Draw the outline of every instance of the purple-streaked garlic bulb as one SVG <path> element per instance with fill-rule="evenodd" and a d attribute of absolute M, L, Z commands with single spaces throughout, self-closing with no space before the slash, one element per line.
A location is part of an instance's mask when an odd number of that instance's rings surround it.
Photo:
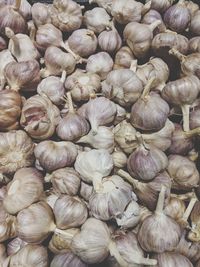
<path fill-rule="evenodd" d="M 153 9 L 151 9 L 146 13 L 145 14 L 142 19 L 141 22 L 145 24 L 150 24 L 157 20 L 160 20 L 161 22 L 161 24 L 157 26 L 157 28 L 153 31 L 156 33 L 164 32 L 166 29 L 166 27 L 162 19 L 162 18 L 161 14 L 157 11 Z"/>
<path fill-rule="evenodd" d="M 154 9 L 161 13 L 162 13 L 168 9 L 173 3 L 173 0 L 148 0 L 146 1 L 151 3 L 151 9 Z"/>
<path fill-rule="evenodd" d="M 198 10 L 198 11 L 194 13 L 194 14 L 191 18 L 191 22 L 189 28 L 190 31 L 193 35 L 198 36 L 200 35 L 200 31 L 199 26 L 200 26 L 199 22 L 200 16 L 200 10 Z"/>
<path fill-rule="evenodd" d="M 177 264 L 181 266 L 188 267 L 193 267 L 193 265 L 190 260 L 186 257 L 178 253 L 172 252 L 166 252 L 158 254 L 157 254 L 152 257 L 157 260 L 158 264 L 154 266 L 157 267 L 163 267 L 176 266 Z"/>
<path fill-rule="evenodd" d="M 50 267 L 58 267 L 58 266 L 62 267 L 66 267 L 72 265 L 70 266 L 77 267 L 87 267 L 89 266 L 85 263 L 78 257 L 71 252 L 69 250 L 68 252 L 59 254 L 54 256 L 54 257 L 50 265 Z"/>
<path fill-rule="evenodd" d="M 32 18 L 32 19 L 34 23 L 37 27 L 50 23 L 51 23 L 51 18 L 49 12 L 49 5 L 44 3 L 41 3 L 37 2 L 39 3 L 34 3 L 31 8 Z"/>

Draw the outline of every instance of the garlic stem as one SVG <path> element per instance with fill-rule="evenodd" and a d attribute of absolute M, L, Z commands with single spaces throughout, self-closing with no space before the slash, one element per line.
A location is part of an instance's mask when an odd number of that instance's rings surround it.
<path fill-rule="evenodd" d="M 185 135 L 188 137 L 192 137 L 200 134 L 200 127 L 198 127 L 192 130 L 190 130 L 186 132 L 185 131 Z"/>
<path fill-rule="evenodd" d="M 195 204 L 197 200 L 197 198 L 192 198 L 190 201 L 188 206 L 183 215 L 182 219 L 183 221 L 187 221 L 190 215 Z"/>
<path fill-rule="evenodd" d="M 5 29 L 5 33 L 7 37 L 13 41 L 14 49 L 15 56 L 16 55 L 20 55 L 21 51 L 20 50 L 20 46 L 19 41 L 15 34 L 14 33 L 11 28 L 7 27 Z"/>
<path fill-rule="evenodd" d="M 188 192 L 190 193 L 180 194 L 182 195 L 173 194 L 172 192 L 171 197 L 174 197 L 179 199 L 182 200 L 187 200 L 192 198 L 196 198 L 196 196 L 195 192 Z"/>
<path fill-rule="evenodd" d="M 59 235 L 59 234 L 67 238 L 68 240 L 70 238 L 72 240 L 75 234 L 73 232 L 73 234 L 70 232 L 69 231 L 67 232 L 64 230 L 60 230 L 62 229 L 55 228 L 54 231 L 54 233 Z"/>
<path fill-rule="evenodd" d="M 44 178 L 44 181 L 47 183 L 51 182 L 52 176 L 52 174 L 48 174 L 48 172 Z"/>
<path fill-rule="evenodd" d="M 166 187 L 162 185 L 161 187 L 161 191 L 160 191 L 157 204 L 155 213 L 158 214 L 162 214 L 163 212 L 165 197 L 165 195 Z"/>
<path fill-rule="evenodd" d="M 72 97 L 71 96 L 71 92 L 67 92 L 67 96 L 68 104 L 69 112 L 71 113 L 75 113 L 73 105 Z"/>
<path fill-rule="evenodd" d="M 150 79 L 145 86 L 141 96 L 141 98 L 145 100 L 147 97 L 152 87 L 152 85 L 155 79 L 155 77 L 154 77 Z"/>
<path fill-rule="evenodd" d="M 19 9 L 21 5 L 21 0 L 15 0 L 15 5 L 13 6 L 14 10 L 17 10 L 15 11 L 19 10 Z"/>
<path fill-rule="evenodd" d="M 145 148 L 145 144 L 142 134 L 140 132 L 136 132 L 135 137 L 136 140 L 139 145 Z"/>
<path fill-rule="evenodd" d="M 130 69 L 131 70 L 134 72 L 136 72 L 137 68 L 137 62 L 138 64 L 137 58 L 136 60 L 132 60 L 131 62 Z"/>
<path fill-rule="evenodd" d="M 30 26 L 30 30 L 28 31 L 30 31 L 29 36 L 32 42 L 34 43 L 35 42 L 36 32 L 36 28 L 34 24 L 34 23 Z"/>
<path fill-rule="evenodd" d="M 134 256 L 134 263 L 138 264 L 147 265 L 156 265 L 157 264 L 157 260 L 156 259 L 144 258 L 145 257 L 141 258 L 143 257 L 137 257 L 135 254 Z"/>
<path fill-rule="evenodd" d="M 138 188 L 141 183 L 135 179 L 128 173 L 125 171 L 121 169 L 119 169 L 116 173 L 130 183 L 134 188 Z"/>
<path fill-rule="evenodd" d="M 45 78 L 51 75 L 49 71 L 45 68 L 42 68 L 40 71 L 40 76 L 43 78 Z"/>
<path fill-rule="evenodd" d="M 92 183 L 93 181 L 93 186 L 95 191 L 97 192 L 101 192 L 103 186 L 102 183 L 102 178 L 103 178 L 101 174 L 97 172 L 95 174 L 94 172 Z"/>
<path fill-rule="evenodd" d="M 177 57 L 182 63 L 186 58 L 186 56 L 179 52 L 176 48 L 173 48 L 169 50 L 169 54 L 174 56 Z"/>
<path fill-rule="evenodd" d="M 151 30 L 154 31 L 155 28 L 159 26 L 162 22 L 159 20 L 157 20 L 155 21 L 149 25 L 148 25 Z"/>
<path fill-rule="evenodd" d="M 183 130 L 186 132 L 190 130 L 189 125 L 189 117 L 190 105 L 184 105 L 182 106 L 181 106 L 183 117 Z"/>
<path fill-rule="evenodd" d="M 61 45 L 62 48 L 64 49 L 74 57 L 77 63 L 81 63 L 80 64 L 88 62 L 86 61 L 88 60 L 81 57 L 75 53 L 73 52 L 69 46 L 68 42 L 62 42 Z"/>
<path fill-rule="evenodd" d="M 145 4 L 143 5 L 141 15 L 144 16 L 151 8 L 152 1 L 151 0 L 149 1 Z"/>
<path fill-rule="evenodd" d="M 66 76 L 67 74 L 65 70 L 63 70 L 62 73 L 60 81 L 63 83 L 65 82 Z"/>
<path fill-rule="evenodd" d="M 121 256 L 116 246 L 116 244 L 112 241 L 111 241 L 108 247 L 109 251 L 110 251 L 110 255 L 114 257 L 117 261 L 121 267 L 129 267 L 129 264 L 126 262 L 124 260 Z"/>

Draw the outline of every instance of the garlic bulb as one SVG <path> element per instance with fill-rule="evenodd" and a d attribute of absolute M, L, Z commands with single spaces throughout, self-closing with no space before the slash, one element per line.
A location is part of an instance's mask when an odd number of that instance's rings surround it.
<path fill-rule="evenodd" d="M 154 9 L 162 13 L 163 12 L 167 10 L 173 3 L 173 0 L 146 0 L 146 2 L 150 2 L 151 4 L 151 9 Z"/>
<path fill-rule="evenodd" d="M 47 77 L 51 75 L 60 76 L 65 70 L 66 74 L 71 74 L 74 70 L 76 65 L 76 61 L 74 57 L 71 53 L 66 53 L 64 52 L 60 49 L 54 46 L 51 46 L 46 49 L 44 57 L 45 65 L 46 68 L 42 69 L 41 68 L 40 74 L 43 78 Z"/>
<path fill-rule="evenodd" d="M 153 30 L 162 22 L 158 20 L 156 20 L 151 24 L 149 25 L 145 24 L 141 24 L 137 22 L 131 22 L 127 24 L 124 30 L 123 34 L 126 41 L 126 42 L 132 51 L 134 55 L 138 58 L 142 58 L 146 56 L 150 50 L 151 44 L 153 37 Z M 137 31 L 135 31 L 135 28 L 137 28 Z"/>
<path fill-rule="evenodd" d="M 52 103 L 48 98 L 44 96 L 34 95 L 26 100 L 24 104 L 22 109 L 22 113 L 20 122 L 21 126 L 25 129 L 32 138 L 40 140 L 46 139 L 52 136 L 59 121 L 60 117 L 60 112 L 58 108 L 54 105 Z"/>
<path fill-rule="evenodd" d="M 169 114 L 169 107 L 166 101 L 161 98 L 159 94 L 154 92 L 150 92 L 154 79 L 155 78 L 151 78 L 146 85 L 141 96 L 133 105 L 131 111 L 131 116 L 130 121 L 133 126 L 142 130 L 151 131 L 157 131 L 164 127 L 166 121 Z"/>
<path fill-rule="evenodd" d="M 5 30 L 6 36 L 10 39 L 9 42 L 8 49 L 17 60 L 19 62 L 27 61 L 36 59 L 39 57 L 39 53 L 34 45 L 32 41 L 28 35 L 19 33 L 15 35 L 13 31 L 10 28 L 6 27 Z"/>
<path fill-rule="evenodd" d="M 190 105 L 194 102 L 198 95 L 200 90 L 200 83 L 199 79 L 195 76 L 193 75 L 189 75 L 191 76 L 186 76 L 182 78 L 175 81 L 169 82 L 165 86 L 162 91 L 162 95 L 165 100 L 177 106 L 180 106 L 182 110 L 183 116 L 183 127 L 184 131 L 188 131 L 189 129 L 189 109 Z"/>
<path fill-rule="evenodd" d="M 190 122 L 190 128 L 195 130 L 196 127 L 197 129 L 198 130 L 197 126 L 198 127 L 200 127 L 200 121 L 199 117 L 200 113 L 200 109 L 194 109 L 190 114 L 190 119 L 189 124 Z"/>
<path fill-rule="evenodd" d="M 16 218 L 7 213 L 3 206 L 2 200 L 0 203 L 0 242 L 3 242 L 11 238 L 17 237 L 16 236 Z"/>
<path fill-rule="evenodd" d="M 88 144 L 92 147 L 98 149 L 104 149 L 108 150 L 109 153 L 112 153 L 114 149 L 114 135 L 112 129 L 108 127 L 102 126 L 100 126 L 97 131 L 96 135 L 93 134 L 93 131 L 91 131 L 86 135 L 80 138 L 77 142 L 78 143 L 83 143 Z"/>
<path fill-rule="evenodd" d="M 10 241 L 7 246 L 7 250 L 8 256 L 12 255 L 16 253 L 26 245 L 27 245 L 27 243 L 19 238 L 17 236 L 16 238 Z"/>
<path fill-rule="evenodd" d="M 163 185 L 160 192 L 156 209 L 154 214 L 147 217 L 143 222 L 140 227 L 138 234 L 138 240 L 141 246 L 145 251 L 149 252 L 153 252 L 160 253 L 173 250 L 178 244 L 181 236 L 181 229 L 179 225 L 171 218 L 169 216 L 165 215 L 163 210 L 165 194 L 165 188 Z"/>
<path fill-rule="evenodd" d="M 85 118 L 75 112 L 70 92 L 68 92 L 67 95 L 67 101 L 69 108 L 69 110 L 66 116 L 60 120 L 58 125 L 56 129 L 57 135 L 62 139 L 60 140 L 71 141 L 76 140 L 85 135 L 89 132 L 90 127 L 89 124 Z"/>
<path fill-rule="evenodd" d="M 62 168 L 54 171 L 49 175 L 46 176 L 45 179 L 46 182 L 51 181 L 53 188 L 58 194 L 66 194 L 72 196 L 77 194 L 81 183 L 79 174 L 73 169 L 75 168 L 65 167 L 67 168 Z"/>
<path fill-rule="evenodd" d="M 98 128 L 100 126 L 104 126 L 110 123 L 114 120 L 116 113 L 116 106 L 113 102 L 108 99 L 104 97 L 99 97 L 94 99 L 90 99 L 87 103 L 82 105 L 80 109 L 78 110 L 78 114 L 82 115 L 84 117 L 89 121 L 94 135 L 97 134 Z"/>
<path fill-rule="evenodd" d="M 129 69 L 122 69 L 112 70 L 107 76 L 106 80 L 102 82 L 102 91 L 103 93 L 106 97 L 111 99 L 121 105 L 127 107 L 129 104 L 129 106 L 137 101 L 143 90 L 143 86 L 142 82 L 137 75 L 133 72 L 131 68 Z"/>
<path fill-rule="evenodd" d="M 20 95 L 16 92 L 13 90 L 6 89 L 4 90 L 0 90 L 0 131 L 4 131 L 13 130 L 18 128 L 19 124 L 18 120 L 19 120 L 21 113 L 22 99 Z"/>
<path fill-rule="evenodd" d="M 37 2 L 39 3 L 34 3 L 31 8 L 32 19 L 35 25 L 38 27 L 45 24 L 51 23 L 51 18 L 49 12 L 49 5 L 42 3 Z"/>
<path fill-rule="evenodd" d="M 7 44 L 5 40 L 1 35 L 0 38 L 0 51 L 5 50 L 7 48 Z"/>
<path fill-rule="evenodd" d="M 133 60 L 134 58 L 134 56 L 131 50 L 128 46 L 124 46 L 120 48 L 115 55 L 114 68 L 115 69 L 126 68 L 130 68 Z"/>
<path fill-rule="evenodd" d="M 84 14 L 83 21 L 87 28 L 90 30 L 94 31 L 95 33 L 99 33 L 103 31 L 108 27 L 110 26 L 110 17 L 109 15 L 104 8 L 98 7 L 96 7 L 92 9 L 85 12 Z"/>
<path fill-rule="evenodd" d="M 47 250 L 44 246 L 38 245 L 34 245 L 28 244 L 21 249 L 15 254 L 10 257 L 10 262 L 9 266 L 12 267 L 18 266 L 31 267 L 48 267 L 48 255 Z"/>
<path fill-rule="evenodd" d="M 194 162 L 193 162 L 187 158 L 179 155 L 170 155 L 168 159 L 169 159 L 169 163 L 167 169 L 168 172 L 172 180 L 173 184 L 172 183 L 172 188 L 186 190 L 191 189 L 194 187 L 196 187 L 199 181 L 200 177 L 199 178 L 199 173 Z"/>
<path fill-rule="evenodd" d="M 199 36 L 200 33 L 199 26 L 200 10 L 199 10 L 191 17 L 191 21 L 190 24 L 189 29 L 192 34 L 196 36 Z"/>
<path fill-rule="evenodd" d="M 194 37 L 189 40 L 189 51 L 192 53 L 200 52 L 200 36 L 196 36 L 198 37 Z"/>
<path fill-rule="evenodd" d="M 70 32 L 80 28 L 80 27 L 82 23 L 82 10 L 80 5 L 79 5 L 75 2 L 71 0 L 63 0 L 65 1 L 54 0 L 52 6 L 50 6 L 50 13 L 51 19 L 53 24 L 62 31 L 65 32 Z"/>
<path fill-rule="evenodd" d="M 186 209 L 184 201 L 175 197 L 170 197 L 168 204 L 165 206 L 164 210 L 165 214 L 169 216 L 178 222 L 182 222 L 181 221 L 184 215 Z"/>
<path fill-rule="evenodd" d="M 173 31 L 175 31 L 178 33 L 180 33 L 186 30 L 191 19 L 190 13 L 186 5 L 184 0 L 178 0 L 180 1 L 176 4 L 168 8 L 164 14 L 164 19 L 165 25 Z"/>
<path fill-rule="evenodd" d="M 146 13 L 145 14 L 142 19 L 141 22 L 145 24 L 150 24 L 157 20 L 160 20 L 161 22 L 161 24 L 157 26 L 157 27 L 154 31 L 154 33 L 158 33 L 163 32 L 166 30 L 166 27 L 162 19 L 162 18 L 161 14 L 157 11 L 153 9 L 151 9 Z"/>
<path fill-rule="evenodd" d="M 86 183 L 82 181 L 81 180 L 81 185 L 79 195 L 80 193 L 80 195 L 84 200 L 88 202 L 91 195 L 92 195 L 93 191 L 93 186 Z"/>
<path fill-rule="evenodd" d="M 88 216 L 87 206 L 86 205 L 79 197 L 75 196 L 61 195 L 56 201 L 53 210 L 55 216 L 56 226 L 60 229 L 67 229 L 81 226 L 86 220 Z"/>
<path fill-rule="evenodd" d="M 63 102 L 62 98 L 64 97 L 65 91 L 64 83 L 65 77 L 65 73 L 63 70 L 63 74 L 61 78 L 54 76 L 50 76 L 42 80 L 38 85 L 37 89 L 37 93 L 40 95 L 45 95 L 51 100 L 53 104 L 58 105 L 62 104 Z"/>
<path fill-rule="evenodd" d="M 0 89 L 3 89 L 5 85 L 6 81 L 4 73 L 4 70 L 7 64 L 11 62 L 15 62 L 15 59 L 14 58 L 8 49 L 6 49 L 0 52 Z"/>
<path fill-rule="evenodd" d="M 35 156 L 38 160 L 41 166 L 48 172 L 50 171 L 50 172 L 60 168 L 66 167 L 70 167 L 74 162 L 77 156 L 77 149 L 75 145 L 73 143 L 69 142 L 55 142 L 50 140 L 46 140 L 41 142 L 36 146 L 36 147 L 34 151 Z"/>
<path fill-rule="evenodd" d="M 55 255 L 51 263 L 50 267 L 58 267 L 56 266 L 62 267 L 66 267 L 72 265 L 70 266 L 77 267 L 88 267 L 88 265 L 79 259 L 80 258 L 76 256 L 71 252 L 66 252 L 66 253 Z"/>
<path fill-rule="evenodd" d="M 157 253 L 154 257 L 158 262 L 158 264 L 154 266 L 159 267 L 163 267 L 174 266 L 178 264 L 180 266 L 189 267 L 193 267 L 193 265 L 190 261 L 189 259 L 182 255 L 178 253 L 170 252 L 166 252 L 158 254 Z"/>
<path fill-rule="evenodd" d="M 147 181 L 151 180 L 157 176 L 160 172 L 164 171 L 168 164 L 168 160 L 166 155 L 165 154 L 165 153 L 153 146 L 145 144 L 145 143 L 141 135 L 142 134 L 136 134 L 137 141 L 138 139 L 139 144 L 138 148 L 129 156 L 127 163 L 128 170 L 131 175 L 137 179 L 145 181 Z"/>
<path fill-rule="evenodd" d="M 34 162 L 34 144 L 31 138 L 24 131 L 20 130 L 16 131 L 11 131 L 7 133 L 0 133 L 0 173 L 6 174 L 10 174 L 14 173 L 19 169 L 25 167 L 31 167 Z"/>
<path fill-rule="evenodd" d="M 131 200 L 132 198 L 136 201 L 136 196 L 133 192 L 132 194 L 131 186 L 125 182 L 122 178 L 116 175 L 112 175 L 114 176 L 107 177 L 102 179 L 101 186 L 100 188 L 95 190 L 92 194 L 89 199 L 89 208 L 92 215 L 93 216 L 98 219 L 106 221 L 119 216 L 122 215 L 125 209 Z M 136 225 L 138 221 L 136 218 Z"/>
<path fill-rule="evenodd" d="M 111 13 L 112 3 L 113 0 L 89 0 L 89 2 L 90 4 L 95 3 L 100 7 L 104 8 L 109 14 Z"/>
<path fill-rule="evenodd" d="M 12 90 L 20 90 L 20 89 L 24 91 L 35 91 L 40 81 L 40 68 L 39 63 L 35 60 L 27 60 L 29 61 L 16 62 L 12 62 L 7 64 L 4 70 L 5 76 L 6 79 L 9 86 Z"/>
<path fill-rule="evenodd" d="M 119 150 L 115 150 L 112 154 L 113 159 L 114 167 L 119 168 L 123 168 L 125 167 L 127 162 L 127 158 L 126 154 Z"/>
<path fill-rule="evenodd" d="M 158 196 L 160 192 L 162 186 L 165 186 L 166 189 L 165 194 L 165 201 L 166 205 L 169 201 L 170 197 L 170 192 L 172 183 L 170 178 L 166 171 L 159 174 L 151 181 L 147 183 L 145 182 L 141 182 L 133 178 L 126 172 L 122 170 L 118 170 L 117 173 L 119 175 L 129 182 L 133 187 L 133 190 L 136 194 L 140 202 L 147 207 L 148 207 L 149 210 L 154 211 L 156 207 Z"/>
<path fill-rule="evenodd" d="M 17 218 L 17 233 L 19 238 L 29 243 L 33 243 L 38 244 L 44 241 L 52 230 L 53 232 L 55 228 L 55 225 L 53 221 L 53 213 L 50 207 L 46 203 L 41 201 L 34 204 L 33 204 L 27 208 L 24 209 L 18 213 Z"/>
<path fill-rule="evenodd" d="M 89 100 L 91 95 L 94 95 L 100 91 L 101 83 L 100 76 L 95 73 L 87 72 L 83 70 L 79 69 L 76 69 L 74 73 L 68 76 L 65 82 L 65 88 L 72 93 L 71 94 L 71 95 L 74 101 L 80 101 Z"/>
<path fill-rule="evenodd" d="M 101 78 L 103 81 L 111 70 L 112 70 L 114 62 L 113 61 L 110 55 L 106 52 L 99 52 L 99 53 L 92 55 L 88 58 L 86 67 L 86 71 L 89 72 L 98 74 Z"/>
<path fill-rule="evenodd" d="M 11 5 L 11 6 L 15 5 L 15 8 L 17 3 L 18 7 L 18 12 L 27 20 L 29 20 L 31 17 L 31 4 L 26 0 L 20 0 L 22 1 L 18 4 L 17 2 L 16 4 L 16 0 L 2 0 L 1 3 L 3 3 L 7 5 Z"/>
<path fill-rule="evenodd" d="M 7 212 L 11 214 L 15 214 L 34 203 L 35 202 L 39 201 L 43 193 L 43 189 L 42 176 L 37 169 L 33 168 L 21 168 L 15 173 L 14 177 L 11 182 L 7 185 L 7 192 L 5 197 L 3 201 L 3 204 Z"/>
<path fill-rule="evenodd" d="M 77 157 L 74 166 L 76 171 L 78 171 L 81 176 L 81 179 L 88 183 L 93 183 L 94 187 L 98 188 L 99 185 L 101 185 L 102 178 L 108 176 L 110 173 L 113 167 L 113 161 L 112 157 L 107 150 L 102 149 L 96 150 L 98 149 L 92 149 L 92 150 L 85 152 L 80 152 Z"/>
<path fill-rule="evenodd" d="M 199 242 L 200 238 L 200 225 L 199 216 L 200 202 L 198 201 L 197 200 L 191 212 L 190 216 L 191 222 L 191 226 L 192 226 L 189 233 L 188 234 L 188 239 L 191 241 L 195 242 Z"/>
<path fill-rule="evenodd" d="M 71 34 L 67 40 L 67 41 L 65 44 L 69 46 L 70 50 L 71 50 L 77 55 L 81 57 L 87 57 L 95 53 L 95 52 L 97 48 L 98 41 L 96 36 L 92 30 L 84 29 L 78 29 Z"/>

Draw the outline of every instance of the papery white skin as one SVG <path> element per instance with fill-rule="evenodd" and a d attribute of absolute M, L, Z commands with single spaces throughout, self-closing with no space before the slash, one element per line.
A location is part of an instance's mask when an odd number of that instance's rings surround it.
<path fill-rule="evenodd" d="M 34 24 L 38 27 L 45 24 L 51 23 L 51 19 L 50 16 L 48 9 L 49 11 L 49 5 L 42 3 L 41 3 L 37 2 L 39 3 L 34 3 L 31 8 L 32 18 L 34 22 Z"/>
<path fill-rule="evenodd" d="M 16 62 L 14 58 L 8 49 L 6 49 L 0 52 L 0 88 L 1 90 L 4 86 L 6 81 L 4 73 L 4 70 L 7 64 L 11 62 Z"/>

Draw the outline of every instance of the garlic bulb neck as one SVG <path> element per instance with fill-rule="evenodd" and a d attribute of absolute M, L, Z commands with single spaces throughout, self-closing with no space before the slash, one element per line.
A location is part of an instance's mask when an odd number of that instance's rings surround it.
<path fill-rule="evenodd" d="M 155 77 L 154 77 L 150 79 L 144 88 L 143 92 L 142 93 L 141 97 L 143 100 L 147 100 L 147 98 L 152 87 L 152 85 L 155 79 Z"/>
<path fill-rule="evenodd" d="M 73 105 L 72 97 L 71 96 L 71 92 L 67 92 L 67 100 L 69 111 L 69 113 L 75 113 Z"/>
<path fill-rule="evenodd" d="M 149 1 L 145 4 L 144 5 L 142 8 L 142 12 L 141 13 L 143 17 L 151 8 L 152 1 L 151 0 Z"/>
<path fill-rule="evenodd" d="M 13 7 L 14 10 L 18 11 L 21 5 L 21 0 L 15 0 L 15 5 Z"/>
<path fill-rule="evenodd" d="M 129 265 L 128 263 L 124 261 L 124 260 L 121 256 L 117 248 L 116 244 L 112 241 L 111 241 L 108 247 L 109 251 L 110 251 L 110 255 L 114 257 L 117 261 L 121 267 L 128 267 Z"/>
<path fill-rule="evenodd" d="M 189 117 L 190 105 L 184 105 L 182 106 L 181 106 L 183 117 L 183 130 L 186 132 L 190 131 L 189 122 Z"/>
<path fill-rule="evenodd" d="M 190 201 L 188 206 L 183 215 L 182 219 L 185 223 L 187 221 L 190 215 L 195 204 L 197 200 L 197 198 L 192 198 Z"/>
<path fill-rule="evenodd" d="M 135 137 L 137 142 L 139 146 L 144 147 L 142 148 L 147 149 L 145 142 L 141 133 L 140 132 L 136 132 Z"/>
<path fill-rule="evenodd" d="M 102 179 L 102 175 L 100 173 L 96 172 L 96 174 L 95 172 L 93 178 L 93 182 L 94 190 L 97 192 L 102 192 L 102 186 L 103 188 Z"/>
<path fill-rule="evenodd" d="M 128 182 L 135 188 L 139 188 L 141 184 L 142 183 L 132 177 L 130 174 L 125 171 L 121 169 L 119 170 L 118 170 L 116 174 L 117 174 L 123 178 Z"/>
<path fill-rule="evenodd" d="M 162 185 L 161 190 L 159 194 L 158 200 L 155 213 L 159 215 L 163 213 L 164 204 L 165 196 L 166 188 L 167 187 L 163 186 Z"/>
<path fill-rule="evenodd" d="M 21 53 L 20 48 L 20 44 L 18 39 L 11 28 L 7 27 L 5 29 L 5 33 L 7 37 L 13 41 L 14 49 L 14 51 L 15 55 L 19 55 Z"/>
<path fill-rule="evenodd" d="M 176 48 L 173 48 L 169 50 L 169 54 L 174 56 L 180 60 L 181 62 L 185 61 L 186 57 L 186 56 L 179 52 Z"/>
<path fill-rule="evenodd" d="M 62 73 L 60 80 L 64 85 L 65 79 L 66 81 L 66 76 L 67 74 L 65 70 L 63 70 Z"/>
<path fill-rule="evenodd" d="M 153 29 L 156 29 L 162 22 L 159 20 L 157 20 L 155 21 L 149 25 L 148 25 L 152 32 L 155 30 Z"/>
<path fill-rule="evenodd" d="M 137 65 L 138 61 L 137 59 L 135 60 L 131 60 L 130 70 L 133 70 L 131 71 L 136 72 L 138 64 Z"/>
<path fill-rule="evenodd" d="M 193 137 L 200 134 L 200 127 L 198 127 L 196 128 L 185 132 L 185 134 L 188 138 Z"/>

